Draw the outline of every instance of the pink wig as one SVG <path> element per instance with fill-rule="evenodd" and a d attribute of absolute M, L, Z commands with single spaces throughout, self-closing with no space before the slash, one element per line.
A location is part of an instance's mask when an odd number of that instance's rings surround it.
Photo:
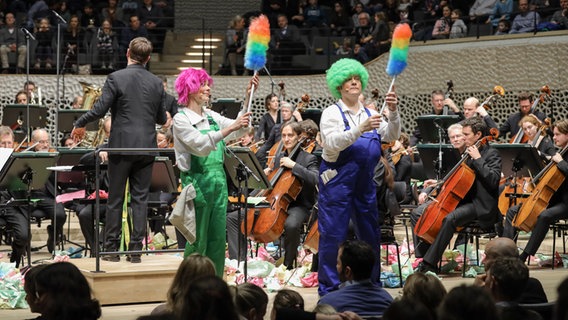
<path fill-rule="evenodd" d="M 202 84 L 207 83 L 211 86 L 213 82 L 212 78 L 209 76 L 205 70 L 201 69 L 188 68 L 180 73 L 178 77 L 175 82 L 175 88 L 178 94 L 178 103 L 183 106 L 187 105 L 188 101 L 189 95 L 197 93 Z"/>

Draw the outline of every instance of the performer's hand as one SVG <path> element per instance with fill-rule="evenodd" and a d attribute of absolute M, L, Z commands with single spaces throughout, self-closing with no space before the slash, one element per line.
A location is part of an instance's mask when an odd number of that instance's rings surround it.
<path fill-rule="evenodd" d="M 419 194 L 418 199 L 418 204 L 422 204 L 427 200 L 428 196 L 426 193 L 423 192 Z"/>
<path fill-rule="evenodd" d="M 444 101 L 444 105 L 447 105 L 456 113 L 460 112 L 459 108 L 456 105 L 452 99 L 448 98 L 447 97 Z"/>
<path fill-rule="evenodd" d="M 103 163 L 107 162 L 108 158 L 108 152 L 104 151 L 100 151 L 102 152 L 99 152 L 99 156 L 101 161 L 101 163 Z"/>
<path fill-rule="evenodd" d="M 295 110 L 292 115 L 296 120 L 298 122 L 302 121 L 303 120 L 302 117 L 301 113 L 297 110 Z"/>
<path fill-rule="evenodd" d="M 483 106 L 479 106 L 478 108 L 477 106 L 476 112 L 480 117 L 484 117 L 488 114 L 486 110 Z"/>
<path fill-rule="evenodd" d="M 552 161 L 555 161 L 553 162 L 558 163 L 562 161 L 563 159 L 562 155 L 560 153 L 556 153 L 553 157 L 552 155 Z"/>
<path fill-rule="evenodd" d="M 251 91 L 253 84 L 255 92 L 258 88 L 259 86 L 259 78 L 258 74 L 255 74 L 249 81 L 246 92 L 248 98 L 248 96 L 250 96 Z"/>
<path fill-rule="evenodd" d="M 393 91 L 388 92 L 386 96 L 386 100 L 387 106 L 390 111 L 396 111 L 397 109 L 397 105 L 398 101 L 396 93 L 394 91 L 394 85 L 393 87 Z"/>
<path fill-rule="evenodd" d="M 476 275 L 473 285 L 476 286 L 483 287 L 485 286 L 486 274 Z"/>
<path fill-rule="evenodd" d="M 435 185 L 438 181 L 435 179 L 428 179 L 423 182 L 424 189 L 425 188 L 429 188 L 431 186 Z"/>
<path fill-rule="evenodd" d="M 480 158 L 481 157 L 480 153 L 478 149 L 475 145 L 473 145 L 468 147 L 467 147 L 466 151 L 470 156 L 471 158 L 475 160 Z"/>
<path fill-rule="evenodd" d="M 233 123 L 233 127 L 234 127 L 232 131 L 235 131 L 241 129 L 242 127 L 246 127 L 249 125 L 252 114 L 252 112 L 247 112 L 241 116 Z"/>
<path fill-rule="evenodd" d="M 359 125 L 359 128 L 361 132 L 366 132 L 379 127 L 382 121 L 382 119 L 380 115 L 375 114 L 370 117 L 369 117 L 363 122 Z"/>
<path fill-rule="evenodd" d="M 295 162 L 288 157 L 282 157 L 280 161 L 280 166 L 282 166 L 291 169 L 295 166 L 296 162 Z"/>
<path fill-rule="evenodd" d="M 79 143 L 82 139 L 83 140 L 86 134 L 86 130 L 83 126 L 83 128 L 80 128 L 74 127 L 71 133 L 71 136 L 73 140 L 75 143 Z"/>

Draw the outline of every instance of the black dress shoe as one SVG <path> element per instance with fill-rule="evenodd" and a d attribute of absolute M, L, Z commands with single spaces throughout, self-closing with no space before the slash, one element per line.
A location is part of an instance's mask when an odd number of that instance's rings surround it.
<path fill-rule="evenodd" d="M 419 272 L 423 273 L 430 272 L 438 274 L 438 269 L 434 266 L 424 261 L 421 261 L 415 270 L 415 272 Z"/>
<path fill-rule="evenodd" d="M 120 256 L 118 255 L 106 255 L 101 258 L 101 259 L 105 261 L 114 262 L 119 262 L 120 260 Z"/>
<path fill-rule="evenodd" d="M 48 237 L 47 242 L 47 248 L 49 252 L 49 253 L 53 253 L 54 249 L 54 242 L 53 231 L 53 227 L 50 225 L 48 225 L 47 228 Z"/>
<path fill-rule="evenodd" d="M 132 263 L 141 263 L 141 255 L 137 254 L 132 254 L 127 256 L 126 260 Z"/>

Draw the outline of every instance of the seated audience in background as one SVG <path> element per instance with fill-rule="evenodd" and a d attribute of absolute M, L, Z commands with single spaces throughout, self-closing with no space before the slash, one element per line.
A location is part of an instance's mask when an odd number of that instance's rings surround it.
<path fill-rule="evenodd" d="M 522 33 L 526 33 L 535 31 L 535 27 L 540 23 L 540 15 L 535 11 L 529 11 L 529 0 L 519 0 L 518 7 L 519 11 L 513 20 L 510 32 L 510 34 Z"/>
<path fill-rule="evenodd" d="M 566 29 L 568 26 L 568 0 L 560 0 L 560 6 L 561 6 L 560 10 L 556 11 L 555 11 L 550 20 L 550 23 L 557 25 L 558 29 Z"/>
<path fill-rule="evenodd" d="M 506 20 L 502 20 L 500 21 L 499 21 L 495 35 L 504 35 L 509 34 L 511 28 L 511 24 L 510 21 Z"/>
<path fill-rule="evenodd" d="M 221 278 L 214 276 L 206 276 L 196 279 L 190 283 L 188 289 L 184 294 L 184 301 L 180 319 L 197 320 L 201 320 L 205 319 L 212 320 L 239 320 L 239 316 L 234 305 L 228 285 Z"/>
<path fill-rule="evenodd" d="M 432 31 L 432 39 L 447 39 L 449 38 L 452 21 L 451 18 L 451 10 L 449 6 L 444 6 L 442 13 L 443 13 L 442 17 L 437 20 Z"/>
<path fill-rule="evenodd" d="M 460 18 L 462 14 L 460 10 L 458 9 L 454 9 L 451 13 L 451 20 L 452 22 L 449 37 L 451 39 L 458 38 L 462 38 L 467 36 L 468 29 L 463 20 Z"/>
<path fill-rule="evenodd" d="M 342 44 L 336 51 L 336 55 L 346 56 L 351 57 L 353 54 L 352 41 L 350 37 L 345 37 L 343 40 Z"/>
<path fill-rule="evenodd" d="M 528 268 L 519 258 L 501 257 L 494 260 L 491 268 L 487 271 L 487 275 L 485 281 L 485 287 L 490 293 L 496 304 L 501 320 L 513 320 L 517 319 L 530 320 L 542 320 L 542 317 L 534 311 L 526 309 L 520 306 L 518 302 L 527 284 L 529 276 Z"/>
<path fill-rule="evenodd" d="M 13 13 L 6 13 L 5 18 L 5 24 L 4 28 L 0 29 L 0 59 L 2 66 L 2 73 L 5 74 L 9 73 L 9 65 L 8 52 L 14 52 L 17 56 L 17 66 L 16 73 L 24 73 L 24 70 L 26 62 L 26 51 L 27 53 L 26 40 L 24 34 L 15 24 L 16 20 Z"/>
<path fill-rule="evenodd" d="M 34 67 L 35 69 L 39 69 L 42 63 L 45 63 L 45 69 L 52 69 L 53 57 L 53 52 L 52 41 L 54 36 L 53 32 L 50 28 L 49 19 L 44 18 L 40 20 L 39 25 L 35 33 L 35 35 L 37 42 L 35 54 L 36 54 L 36 61 Z"/>
<path fill-rule="evenodd" d="M 108 20 L 104 20 L 101 26 L 97 32 L 97 47 L 102 69 L 114 69 L 114 55 L 115 47 L 118 47 L 118 40 L 116 35 L 112 28 L 111 22 Z"/>
<path fill-rule="evenodd" d="M 488 320 L 500 320 L 498 314 L 496 306 L 488 291 L 482 288 L 474 286 L 468 286 L 464 284 L 450 290 L 442 302 L 438 310 L 438 320 L 477 320 L 481 319 Z"/>
<path fill-rule="evenodd" d="M 498 23 L 502 20 L 510 21 L 511 15 L 513 12 L 513 0 L 498 0 L 494 6 L 491 14 L 485 23 L 491 23 L 494 28 L 498 27 Z"/>
<path fill-rule="evenodd" d="M 92 297 L 91 289 L 85 277 L 77 267 L 70 263 L 66 262 L 58 262 L 43 266 L 34 276 L 35 293 L 33 293 L 33 304 L 35 309 L 42 315 L 42 319 L 49 320 L 92 320 L 101 318 L 101 308 L 99 302 Z"/>
<path fill-rule="evenodd" d="M 330 292 L 319 300 L 318 304 L 323 303 L 331 305 L 339 312 L 346 311 L 350 311 L 354 312 L 360 316 L 381 316 L 388 307 L 392 301 L 391 295 L 371 279 L 371 275 L 375 259 L 378 259 L 370 245 L 365 242 L 347 240 L 338 249 L 337 269 L 341 283 L 339 290 Z"/>
<path fill-rule="evenodd" d="M 229 288 L 232 289 L 232 293 L 235 305 L 241 319 L 252 320 L 262 320 L 266 314 L 268 301 L 268 296 L 262 288 L 254 284 L 246 282 Z"/>
<path fill-rule="evenodd" d="M 241 15 L 236 15 L 230 22 L 227 31 L 226 30 L 225 45 L 226 57 L 229 63 L 231 75 L 237 75 L 237 57 L 239 56 L 242 58 L 244 55 L 246 45 L 245 30 L 245 20 Z"/>
<path fill-rule="evenodd" d="M 432 319 L 436 319 L 436 311 L 443 300 L 447 293 L 446 289 L 438 277 L 432 274 L 414 273 L 407 277 L 407 278 L 402 291 L 402 298 L 405 299 L 422 304 L 427 310 L 429 315 Z"/>
<path fill-rule="evenodd" d="M 175 275 L 167 294 L 167 299 L 165 304 L 158 305 L 151 313 L 152 315 L 171 314 L 177 317 L 181 316 L 184 305 L 187 292 L 190 285 L 195 279 L 205 276 L 215 276 L 215 268 L 213 262 L 207 257 L 197 253 L 192 254 L 182 261 Z"/>

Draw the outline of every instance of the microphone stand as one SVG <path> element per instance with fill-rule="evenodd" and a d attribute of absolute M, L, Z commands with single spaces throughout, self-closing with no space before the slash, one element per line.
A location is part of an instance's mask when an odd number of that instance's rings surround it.
<path fill-rule="evenodd" d="M 29 83 L 30 67 L 30 38 L 34 40 L 36 40 L 32 33 L 29 32 L 26 28 L 22 27 L 21 30 L 24 32 L 26 40 L 26 49 L 27 47 L 26 54 L 26 84 Z M 28 97 L 26 105 L 26 124 L 25 126 L 27 130 L 26 131 L 26 141 L 30 142 L 30 129 L 31 131 L 30 122 L 30 97 Z M 27 92 L 27 88 L 26 86 L 26 90 Z"/>
<path fill-rule="evenodd" d="M 439 140 L 438 147 L 438 154 L 437 165 L 436 180 L 440 180 L 442 176 L 443 158 L 442 144 L 443 142 L 442 138 L 443 134 L 443 129 L 442 127 L 439 123 L 439 119 L 435 119 L 433 124 L 437 127 L 438 131 L 438 136 Z"/>

